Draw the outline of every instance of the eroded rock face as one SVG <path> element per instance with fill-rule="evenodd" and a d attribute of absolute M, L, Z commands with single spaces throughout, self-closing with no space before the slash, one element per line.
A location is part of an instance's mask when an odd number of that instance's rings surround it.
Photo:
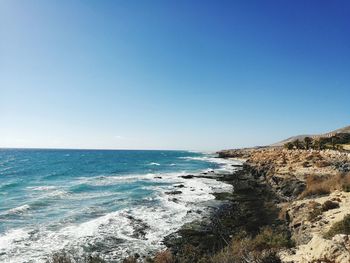
<path fill-rule="evenodd" d="M 296 248 L 289 252 L 281 253 L 281 257 L 284 262 L 302 263 L 311 262 L 315 262 L 350 263 L 350 236 L 346 235 L 335 235 L 331 240 L 323 238 L 324 234 L 330 229 L 333 224 L 342 220 L 346 215 L 350 213 L 350 193 L 336 191 L 328 196 L 324 196 L 316 198 L 299 200 L 293 202 L 287 203 L 284 209 L 284 218 L 289 222 L 289 226 L 292 231 L 292 235 L 293 239 L 296 243 Z"/>
<path fill-rule="evenodd" d="M 318 235 L 315 235 L 308 244 L 302 246 L 296 251 L 294 255 L 281 255 L 284 262 L 302 263 L 313 262 L 321 262 L 344 263 L 350 263 L 350 236 L 346 235 L 338 235 L 334 236 L 332 240 L 327 240 Z"/>
<path fill-rule="evenodd" d="M 293 250 L 285 251 L 280 255 L 283 262 L 294 263 L 350 263 L 350 250 L 349 235 L 337 235 L 330 239 L 325 239 L 324 235 L 334 223 L 342 220 L 346 214 L 350 214 L 350 193 L 344 192 L 347 188 L 335 187 L 330 192 L 311 195 L 307 196 L 303 194 L 306 187 L 306 182 L 310 182 L 310 175 L 317 177 L 335 177 L 350 171 L 350 154 L 331 150 L 320 151 L 310 150 L 288 150 L 280 148 L 266 148 L 262 149 L 246 149 L 226 151 L 222 153 L 222 157 L 231 158 L 242 158 L 246 160 L 243 168 L 248 168 L 256 181 L 267 186 L 277 195 L 276 201 L 284 212 L 280 214 L 280 218 L 286 220 L 296 246 Z"/>

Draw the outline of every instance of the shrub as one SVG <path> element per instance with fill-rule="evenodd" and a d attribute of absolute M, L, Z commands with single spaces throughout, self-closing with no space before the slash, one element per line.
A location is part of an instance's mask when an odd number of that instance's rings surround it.
<path fill-rule="evenodd" d="M 318 195 L 326 195 L 331 193 L 332 191 L 337 190 L 344 190 L 349 189 L 350 191 L 350 175 L 348 174 L 340 174 L 340 173 L 334 176 L 319 176 L 311 175 L 307 177 L 306 182 L 306 188 L 302 194 L 300 195 L 300 199 L 301 198 Z"/>
<path fill-rule="evenodd" d="M 196 262 L 201 258 L 203 254 L 200 249 L 192 245 L 188 244 L 181 249 L 176 256 L 177 258 L 177 262 L 185 263 L 189 263 Z"/>
<path fill-rule="evenodd" d="M 250 250 L 249 247 L 245 247 L 245 243 L 243 242 L 240 246 L 240 250 L 239 254 L 231 254 L 230 252 L 224 251 L 221 252 L 217 254 L 211 259 L 211 263 L 281 263 L 281 260 L 278 255 L 276 251 L 272 251 L 270 250 L 261 252 L 253 251 Z"/>
<path fill-rule="evenodd" d="M 290 217 L 288 211 L 289 213 L 289 207 L 288 205 L 284 205 L 280 210 L 278 216 L 279 219 L 282 220 L 289 222 L 290 221 Z"/>
<path fill-rule="evenodd" d="M 238 262 L 261 263 L 277 263 L 281 262 L 277 254 L 280 249 L 290 247 L 293 245 L 289 237 L 289 233 L 284 229 L 280 227 L 277 227 L 274 229 L 270 227 L 265 227 L 260 230 L 260 232 L 254 237 L 247 236 L 244 232 L 237 235 L 232 239 L 231 244 L 221 251 L 212 257 L 212 263 L 234 263 Z"/>
<path fill-rule="evenodd" d="M 123 260 L 123 263 L 137 263 L 137 258 L 133 256 L 131 256 Z"/>
<path fill-rule="evenodd" d="M 253 246 L 256 250 L 273 249 L 278 249 L 291 246 L 291 241 L 290 241 L 288 233 L 282 229 L 276 229 L 274 230 L 270 227 L 264 227 L 260 232 L 253 240 Z"/>
<path fill-rule="evenodd" d="M 330 164 L 328 161 L 324 160 L 320 160 L 320 161 L 315 162 L 315 166 L 319 168 L 323 168 L 331 165 Z"/>
<path fill-rule="evenodd" d="M 175 260 L 172 254 L 169 250 L 164 250 L 166 251 L 159 252 L 155 255 L 154 259 L 154 263 L 175 263 Z"/>
<path fill-rule="evenodd" d="M 342 190 L 346 192 L 350 192 L 350 183 L 348 182 L 347 182 L 342 186 Z"/>
<path fill-rule="evenodd" d="M 304 140 L 305 148 L 308 149 L 309 149 L 312 144 L 312 140 L 313 142 L 312 138 L 308 137 L 305 137 Z"/>
<path fill-rule="evenodd" d="M 288 142 L 284 144 L 284 147 L 289 150 L 292 150 L 294 148 L 294 144 L 292 142 Z"/>
<path fill-rule="evenodd" d="M 304 161 L 303 163 L 302 161 L 302 166 L 306 168 L 306 167 L 310 167 L 311 165 L 309 161 Z"/>
<path fill-rule="evenodd" d="M 315 176 L 311 175 L 312 176 L 308 176 L 306 180 L 306 188 L 302 193 L 300 197 L 302 198 L 315 195 L 322 195 L 329 194 L 330 192 L 330 186 L 327 182 L 327 180 L 319 176 Z"/>
<path fill-rule="evenodd" d="M 322 206 L 322 211 L 327 211 L 333 209 L 339 208 L 339 203 L 337 202 L 332 201 L 328 200 L 324 202 Z"/>
<path fill-rule="evenodd" d="M 68 254 L 67 252 L 63 251 L 59 252 L 58 252 L 52 255 L 51 259 L 50 259 L 45 262 L 50 263 L 77 263 L 75 262 L 84 263 L 105 263 L 105 261 L 99 257 L 93 256 L 87 256 L 85 257 Z M 129 262 L 132 263 L 134 262 Z"/>
<path fill-rule="evenodd" d="M 68 254 L 64 252 L 59 252 L 61 253 L 55 253 L 50 260 L 47 260 L 47 263 L 73 263 L 72 258 L 71 260 L 71 256 L 68 255 Z"/>
<path fill-rule="evenodd" d="M 309 221 L 314 222 L 322 213 L 322 208 L 321 204 L 314 201 L 308 203 L 309 212 L 308 219 Z"/>
<path fill-rule="evenodd" d="M 324 236 L 324 237 L 329 239 L 338 234 L 343 234 L 350 235 L 350 214 L 344 217 L 343 220 L 340 221 L 333 224 L 329 230 Z"/>

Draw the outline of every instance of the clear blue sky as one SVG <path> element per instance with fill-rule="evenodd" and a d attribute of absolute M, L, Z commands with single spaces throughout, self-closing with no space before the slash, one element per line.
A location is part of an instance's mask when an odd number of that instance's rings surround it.
<path fill-rule="evenodd" d="M 350 124 L 350 2 L 346 0 L 242 1 L 68 1 L 31 1 L 1 0 L 0 8 L 0 147 L 120 148 L 143 149 L 184 149 L 207 150 L 268 144 L 296 134 L 324 132 Z"/>

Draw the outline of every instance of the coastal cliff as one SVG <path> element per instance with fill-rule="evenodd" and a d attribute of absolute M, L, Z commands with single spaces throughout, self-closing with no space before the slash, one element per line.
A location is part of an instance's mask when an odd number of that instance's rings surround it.
<path fill-rule="evenodd" d="M 264 148 L 262 149 L 251 149 L 231 150 L 219 152 L 219 157 L 245 159 L 245 165 L 249 166 L 256 180 L 265 183 L 278 198 L 275 199 L 279 211 L 279 218 L 285 222 L 291 234 L 290 240 L 295 244 L 294 248 L 282 249 L 277 253 L 283 262 L 323 262 L 346 263 L 350 262 L 350 174 L 350 153 L 330 150 L 319 151 L 313 150 L 288 150 L 280 148 Z"/>
<path fill-rule="evenodd" d="M 218 153 L 220 158 L 241 160 L 243 164 L 242 168 L 233 174 L 223 176 L 219 179 L 233 184 L 234 193 L 216 196 L 226 202 L 206 220 L 185 226 L 178 232 L 164 239 L 169 250 L 156 255 L 154 262 L 159 263 L 187 262 L 216 263 L 234 263 L 238 262 L 253 263 L 272 263 L 276 262 L 293 263 L 350 263 L 350 153 L 331 150 L 289 150 L 281 148 L 266 147 L 262 148 L 243 149 L 222 151 Z"/>

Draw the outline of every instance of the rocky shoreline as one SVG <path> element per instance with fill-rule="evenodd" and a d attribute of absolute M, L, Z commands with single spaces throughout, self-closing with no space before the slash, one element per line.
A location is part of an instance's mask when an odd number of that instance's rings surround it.
<path fill-rule="evenodd" d="M 200 219 L 185 224 L 177 231 L 165 237 L 163 241 L 167 249 L 149 257 L 144 257 L 137 254 L 124 260 L 123 263 L 135 263 L 139 262 L 156 263 L 289 263 L 350 263 L 350 153 L 334 151 L 294 150 L 266 147 L 262 148 L 233 150 L 219 152 L 219 158 L 240 160 L 242 165 L 233 164 L 235 171 L 228 173 L 211 171 L 196 175 L 190 174 L 181 176 L 185 181 L 203 178 L 221 181 L 231 185 L 233 190 L 214 192 L 215 201 L 208 203 L 209 214 L 203 213 Z M 179 184 L 165 194 L 171 198 L 177 198 L 185 188 L 184 184 Z M 198 213 L 195 208 L 187 212 Z M 93 260 L 87 262 L 105 262 Z"/>
<path fill-rule="evenodd" d="M 331 238 L 325 236 L 350 213 L 350 193 L 346 187 L 350 187 L 350 157 L 348 153 L 333 151 L 286 150 L 281 148 L 260 148 L 258 149 L 243 149 L 219 152 L 220 158 L 231 158 L 245 161 L 242 167 L 234 173 L 219 176 L 217 179 L 233 185 L 233 193 L 219 193 L 215 194 L 217 200 L 222 201 L 221 205 L 213 210 L 210 216 L 200 221 L 184 225 L 180 230 L 164 238 L 164 243 L 168 247 L 166 260 L 159 260 L 155 257 L 152 262 L 177 262 L 181 263 L 196 262 L 230 263 L 235 262 L 283 262 L 296 263 L 319 262 L 350 263 L 350 235 L 336 232 Z M 251 245 L 253 249 L 243 249 L 235 244 Z M 315 182 L 309 178 L 317 178 Z M 273 240 L 277 235 L 279 240 Z M 265 228 L 270 228 L 266 233 Z M 270 231 L 271 236 L 266 235 Z"/>
<path fill-rule="evenodd" d="M 288 232 L 283 221 L 278 218 L 278 209 L 277 205 L 280 201 L 280 197 L 276 194 L 270 186 L 263 181 L 257 179 L 257 172 L 250 165 L 244 164 L 236 171 L 229 174 L 216 175 L 213 179 L 223 181 L 232 185 L 234 190 L 230 192 L 214 193 L 216 200 L 221 201 L 219 206 L 213 207 L 209 216 L 197 221 L 186 224 L 178 231 L 164 238 L 164 243 L 172 254 L 173 262 L 211 262 L 210 258 L 223 249 L 228 246 L 233 237 L 243 233 L 247 236 L 256 236 L 262 228 L 268 226 L 283 228 L 283 230 L 288 236 Z"/>

